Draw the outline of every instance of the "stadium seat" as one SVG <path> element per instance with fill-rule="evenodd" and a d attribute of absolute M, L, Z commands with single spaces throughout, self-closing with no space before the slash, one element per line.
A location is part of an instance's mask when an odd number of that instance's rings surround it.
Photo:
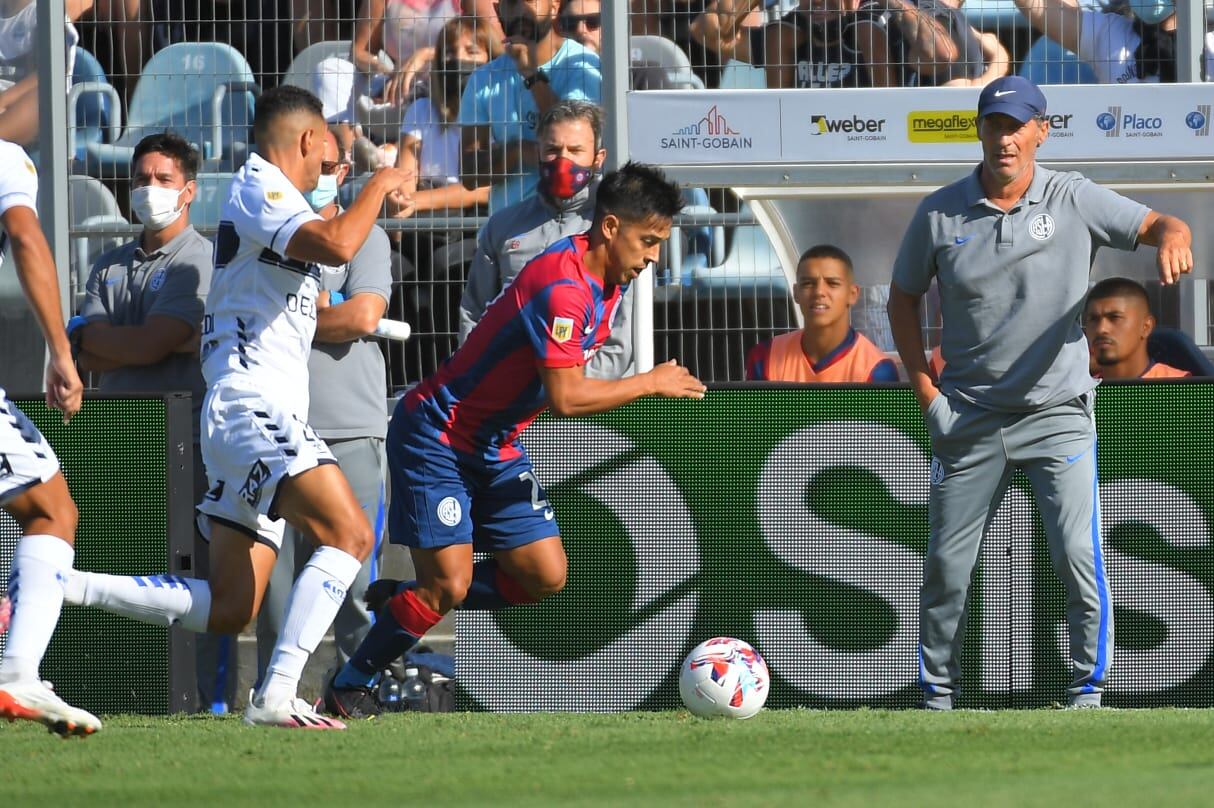
<path fill-rule="evenodd" d="M 1182 331 L 1171 328 L 1155 328 L 1148 338 L 1148 353 L 1152 360 L 1191 372 L 1195 376 L 1214 376 L 1214 363 L 1204 355 L 1192 338 Z"/>
<path fill-rule="evenodd" d="M 683 278 L 683 284 L 706 289 L 736 289 L 788 294 L 788 283 L 779 258 L 762 228 L 757 225 L 733 227 L 732 240 L 723 260 L 710 266 L 692 269 L 688 276 Z"/>
<path fill-rule="evenodd" d="M 736 59 L 731 59 L 723 66 L 718 87 L 720 89 L 766 89 L 766 74 L 764 69 Z"/>
<path fill-rule="evenodd" d="M 190 211 L 191 224 L 200 231 L 211 231 L 217 227 L 223 205 L 225 203 L 232 180 L 233 174 L 228 171 L 218 173 L 199 173 L 196 178 L 197 190 Z"/>
<path fill-rule="evenodd" d="M 632 90 L 657 89 L 705 89 L 702 79 L 694 73 L 688 56 L 675 42 L 664 37 L 649 35 L 635 35 L 630 37 L 630 70 Z"/>
<path fill-rule="evenodd" d="M 282 77 L 282 83 L 314 91 L 312 75 L 317 65 L 325 59 L 335 57 L 351 59 L 351 42 L 347 40 L 330 40 L 311 44 L 295 56 Z"/>
<path fill-rule="evenodd" d="M 68 142 L 69 157 L 75 161 L 83 161 L 86 153 L 86 144 L 113 141 L 118 138 L 121 122 L 121 101 L 116 89 L 110 84 L 100 64 L 92 54 L 82 48 L 77 48 L 67 108 Z"/>
<path fill-rule="evenodd" d="M 130 104 L 128 125 L 114 143 L 86 143 L 85 168 L 90 175 L 105 178 L 127 177 L 134 147 L 145 135 L 170 130 L 179 133 L 198 148 L 205 164 L 229 170 L 241 164 L 247 154 L 256 97 L 260 92 L 246 59 L 231 46 L 219 43 L 176 43 L 156 53 L 141 72 Z"/>
<path fill-rule="evenodd" d="M 719 225 L 698 224 L 677 226 L 681 238 L 668 240 L 656 280 L 657 284 L 684 283 L 696 270 L 723 263 L 725 256 L 725 245 L 724 228 Z M 707 216 L 715 215 L 717 211 L 711 206 L 707 192 L 702 188 L 683 188 L 684 206 L 681 213 L 682 217 Z"/>
<path fill-rule="evenodd" d="M 1099 83 L 1091 67 L 1078 59 L 1075 54 L 1045 36 L 1040 36 L 1029 49 L 1019 69 L 1019 75 L 1039 85 L 1060 84 L 1095 84 Z"/>
<path fill-rule="evenodd" d="M 105 251 L 121 244 L 128 239 L 122 236 L 87 235 L 88 227 L 128 226 L 129 222 L 123 215 L 115 197 L 108 187 L 95 178 L 73 174 L 69 179 L 69 227 L 72 234 L 71 245 L 71 270 L 75 285 L 76 298 L 73 302 L 73 312 L 78 307 L 92 263 Z"/>

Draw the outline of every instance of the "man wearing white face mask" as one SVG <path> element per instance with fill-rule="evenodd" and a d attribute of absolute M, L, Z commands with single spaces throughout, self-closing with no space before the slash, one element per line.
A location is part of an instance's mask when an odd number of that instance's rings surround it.
<path fill-rule="evenodd" d="M 157 393 L 188 390 L 193 395 L 194 501 L 199 501 L 207 488 L 199 447 L 199 415 L 205 389 L 199 358 L 199 334 L 213 267 L 211 242 L 190 225 L 189 210 L 195 194 L 199 155 L 179 134 L 166 132 L 147 136 L 137 144 L 132 161 L 131 210 L 144 227 L 139 237 L 99 256 L 91 271 L 79 315 L 68 322 L 68 333 L 80 370 L 99 374 L 98 387 L 102 392 Z M 235 696 L 236 673 L 235 658 L 222 647 L 232 639 L 208 634 L 199 639 L 198 690 L 201 708 L 224 712 Z M 196 536 L 194 559 L 196 570 L 206 575 L 207 546 Z M 220 665 L 215 660 L 227 658 L 232 662 Z"/>
<path fill-rule="evenodd" d="M 132 162 L 131 209 L 145 227 L 139 237 L 98 257 L 86 285 L 86 296 L 78 316 L 69 321 L 68 332 L 81 370 L 100 373 L 100 390 L 129 392 L 191 390 L 197 410 L 204 390 L 198 355 L 198 336 L 211 274 L 212 244 L 189 224 L 189 207 L 196 193 L 197 152 L 181 136 L 168 132 L 145 137 L 136 147 Z"/>

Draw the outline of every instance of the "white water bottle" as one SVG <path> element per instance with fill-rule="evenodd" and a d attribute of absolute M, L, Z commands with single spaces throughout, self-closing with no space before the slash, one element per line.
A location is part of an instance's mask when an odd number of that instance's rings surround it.
<path fill-rule="evenodd" d="M 377 336 L 393 340 L 401 341 L 405 341 L 409 339 L 411 335 L 411 327 L 408 322 L 386 319 L 380 319 L 373 333 Z"/>

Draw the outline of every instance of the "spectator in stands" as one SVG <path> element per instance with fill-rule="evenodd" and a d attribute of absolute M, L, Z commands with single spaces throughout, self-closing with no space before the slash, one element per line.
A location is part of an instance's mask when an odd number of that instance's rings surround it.
<path fill-rule="evenodd" d="M 983 84 L 1007 72 L 1007 54 L 994 40 L 980 38 L 959 10 L 944 0 L 841 0 L 812 8 L 807 1 L 776 23 L 749 29 L 740 28 L 741 21 L 760 5 L 761 0 L 716 0 L 692 24 L 692 35 L 708 49 L 717 53 L 722 59 L 734 58 L 765 68 L 768 87 L 882 87 L 949 84 Z"/>
<path fill-rule="evenodd" d="M 551 107 L 541 119 L 539 132 L 541 177 L 537 194 L 494 213 L 480 233 L 460 307 L 459 337 L 462 344 L 484 313 L 487 307 L 531 260 L 560 240 L 586 232 L 590 228 L 595 203 L 596 175 L 601 172 L 607 151 L 602 147 L 603 117 L 600 107 L 585 101 L 564 100 Z M 620 378 L 628 373 L 632 360 L 631 310 L 633 297 L 628 286 L 613 317 L 610 336 L 588 364 L 586 374 L 593 378 Z"/>
<path fill-rule="evenodd" d="M 1101 83 L 1177 82 L 1176 56 L 1177 19 L 1173 0 L 1128 0 L 1098 11 L 1081 8 L 1076 0 L 1014 0 L 1017 6 L 1036 30 L 1077 55 L 1079 59 L 1090 66 Z M 1214 77 L 1214 34 L 1206 34 L 1202 60 L 1202 78 L 1208 82 Z"/>
<path fill-rule="evenodd" d="M 449 21 L 440 29 L 435 49 L 436 64 L 431 76 L 429 94 L 416 100 L 409 105 L 402 122 L 396 166 L 414 172 L 417 179 L 389 198 L 394 217 L 404 218 L 416 212 L 433 211 L 454 212 L 488 202 L 489 188 L 487 184 L 475 189 L 466 189 L 460 181 L 460 128 L 457 122 L 462 91 L 473 71 L 488 61 L 490 52 L 489 30 L 472 17 L 458 17 Z"/>
<path fill-rule="evenodd" d="M 146 136 L 135 147 L 131 167 L 131 208 L 144 227 L 139 237 L 101 255 L 91 269 L 79 315 L 69 322 L 69 332 L 80 370 L 98 374 L 100 391 L 130 393 L 188 391 L 193 395 L 194 502 L 199 502 L 207 490 L 199 443 L 199 419 L 205 388 L 199 360 L 199 334 L 212 272 L 212 244 L 190 224 L 190 206 L 194 198 L 200 158 L 197 151 L 179 135 L 167 132 Z M 231 664 L 218 664 L 232 639 L 208 634 L 199 647 L 198 683 L 201 705 L 223 712 L 214 705 L 231 703 L 235 693 L 235 654 L 226 653 Z M 208 549 L 196 533 L 193 553 L 201 576 L 207 576 Z"/>
<path fill-rule="evenodd" d="M 0 138 L 24 146 L 36 145 L 39 128 L 37 57 L 38 34 L 36 0 L 15 0 L 0 8 L 0 34 Z M 64 25 L 66 72 L 70 86 L 75 50 L 79 37 L 73 22 L 92 6 L 92 0 L 65 0 L 66 19 Z"/>
<path fill-rule="evenodd" d="M 491 183 L 490 206 L 491 213 L 533 195 L 538 180 L 536 126 L 540 117 L 560 99 L 577 99 L 599 103 L 601 95 L 601 69 L 597 54 L 560 34 L 555 23 L 559 0 L 500 0 L 497 11 L 506 34 L 505 53 L 473 73 L 462 96 L 459 119 L 462 129 L 462 179 L 468 189 Z"/>
<path fill-rule="evenodd" d="M 1147 292 L 1139 282 L 1125 278 L 1109 278 L 1098 283 L 1088 292 L 1083 319 L 1083 328 L 1089 343 L 1092 375 L 1104 379 L 1173 378 L 1191 376 L 1190 372 L 1155 361 L 1148 355 L 1148 339 L 1157 323 L 1150 310 Z"/>
<path fill-rule="evenodd" d="M 897 365 L 869 340 L 850 326 L 849 314 L 859 295 L 859 287 L 855 284 L 853 264 L 847 253 L 834 245 L 817 245 L 804 252 L 798 263 L 794 296 L 803 318 L 803 328 L 777 336 L 752 348 L 746 358 L 746 379 L 751 380 L 794 382 L 897 382 Z"/>
<path fill-rule="evenodd" d="M 601 54 L 601 38 L 602 20 L 600 0 L 564 0 L 558 18 L 558 24 L 561 34 L 576 41 L 597 54 Z"/>
<path fill-rule="evenodd" d="M 308 422 L 331 450 L 370 524 L 376 529 L 375 547 L 350 585 L 333 624 L 338 666 L 343 665 L 371 627 L 371 618 L 364 605 L 364 594 L 379 560 L 385 469 L 384 442 L 387 426 L 384 358 L 377 343 L 369 337 L 384 313 L 391 293 L 391 246 L 386 232 L 376 224 L 363 244 L 347 265 L 325 268 L 321 275 L 321 295 L 329 298 L 316 312 L 316 333 L 308 361 L 310 399 Z M 311 540 L 296 527 L 288 527 L 270 578 L 258 622 L 258 680 L 264 676 L 287 611 L 287 600 L 292 586 L 312 552 Z M 342 211 L 336 198 L 351 166 L 342 160 L 337 141 L 331 131 L 326 134 L 322 173 L 317 187 L 305 195 L 313 209 L 328 221 Z"/>
<path fill-rule="evenodd" d="M 442 27 L 452 19 L 466 13 L 478 19 L 488 29 L 490 42 L 494 44 L 494 55 L 501 49 L 495 45 L 502 39 L 492 0 L 416 0 L 362 0 L 357 17 L 357 23 L 352 44 L 352 58 L 361 75 L 358 92 L 381 102 L 403 107 L 411 96 L 414 83 L 418 78 L 427 74 L 435 57 L 434 43 Z M 390 64 L 379 57 L 381 50 L 389 57 Z"/>

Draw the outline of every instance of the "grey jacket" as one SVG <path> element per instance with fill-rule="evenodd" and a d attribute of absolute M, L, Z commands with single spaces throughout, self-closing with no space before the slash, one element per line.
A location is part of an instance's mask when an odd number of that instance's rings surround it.
<path fill-rule="evenodd" d="M 573 207 L 562 212 L 538 194 L 494 213 L 478 235 L 477 251 L 472 261 L 460 305 L 460 323 L 459 342 L 463 343 L 488 306 L 513 280 L 527 263 L 552 244 L 568 236 L 585 232 L 590 228 L 594 206 L 593 191 L 595 184 L 580 192 Z M 587 365 L 586 375 L 595 378 L 619 378 L 632 371 L 632 290 L 630 285 L 624 292 L 607 341 Z"/>

